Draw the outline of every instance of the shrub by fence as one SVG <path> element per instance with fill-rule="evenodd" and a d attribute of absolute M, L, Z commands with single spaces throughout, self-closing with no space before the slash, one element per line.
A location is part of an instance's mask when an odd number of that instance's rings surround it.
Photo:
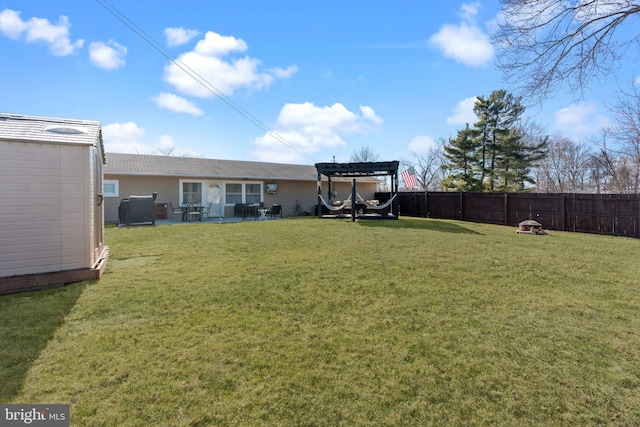
<path fill-rule="evenodd" d="M 516 226 L 523 220 L 533 219 L 541 223 L 544 229 L 592 233 L 640 238 L 640 196 L 636 194 L 584 194 L 564 193 L 560 194 L 542 193 L 499 193 L 403 192 L 399 194 L 400 216 L 426 217 L 448 219 Z M 389 198 L 388 193 L 379 193 L 375 196 L 382 202 Z"/>

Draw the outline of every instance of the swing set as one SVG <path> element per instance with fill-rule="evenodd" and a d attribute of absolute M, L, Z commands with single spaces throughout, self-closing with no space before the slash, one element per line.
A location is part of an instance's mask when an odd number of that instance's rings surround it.
<path fill-rule="evenodd" d="M 341 163 L 319 163 L 315 164 L 317 172 L 318 218 L 350 218 L 353 222 L 357 219 L 398 219 L 399 213 L 399 206 L 397 194 L 398 190 L 398 160 L 388 162 L 363 162 Z M 366 200 L 357 193 L 357 177 L 380 177 L 389 175 L 391 182 L 391 196 L 389 200 L 382 204 Z M 332 190 L 332 179 L 336 180 L 338 178 L 352 178 L 351 194 L 347 199 L 339 203 L 331 201 L 334 194 Z M 328 199 L 323 199 L 321 182 L 323 174 L 328 180 Z M 322 214 L 322 205 L 330 212 L 327 216 Z M 359 212 L 355 207 L 357 203 L 365 207 Z M 346 209 L 350 213 L 344 213 Z"/>

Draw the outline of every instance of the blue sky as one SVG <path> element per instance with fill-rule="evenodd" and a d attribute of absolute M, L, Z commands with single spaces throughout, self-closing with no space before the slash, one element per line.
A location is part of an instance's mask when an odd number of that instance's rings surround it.
<path fill-rule="evenodd" d="M 173 154 L 228 159 L 310 164 L 331 161 L 348 161 L 352 153 L 367 145 L 383 160 L 408 160 L 432 146 L 439 138 L 453 136 L 467 122 L 475 121 L 471 109 L 475 95 L 489 95 L 494 89 L 509 88 L 495 67 L 495 53 L 488 40 L 500 10 L 498 0 L 471 2 L 381 1 L 350 1 L 324 0 L 320 2 L 269 1 L 166 1 L 141 2 L 107 0 L 156 45 L 156 49 L 119 20 L 98 1 L 56 0 L 0 0 L 0 112 L 101 121 L 107 152 L 159 153 L 173 146 Z M 616 88 L 634 79 L 637 71 L 624 64 L 618 77 L 592 83 L 582 99 L 562 91 L 541 106 L 530 107 L 526 113 L 552 133 L 559 131 L 580 143 L 611 120 L 607 105 L 614 101 Z M 170 61 L 166 55 L 178 60 L 205 82 L 205 87 Z"/>

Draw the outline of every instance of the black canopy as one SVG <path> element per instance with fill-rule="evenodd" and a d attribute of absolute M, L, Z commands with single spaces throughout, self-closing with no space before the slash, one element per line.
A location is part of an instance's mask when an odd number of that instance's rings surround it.
<path fill-rule="evenodd" d="M 341 177 L 347 177 L 352 178 L 352 194 L 351 199 L 355 207 L 356 195 L 356 177 L 365 177 L 390 176 L 391 182 L 391 201 L 392 203 L 391 211 L 396 214 L 383 217 L 397 219 L 398 207 L 398 203 L 395 197 L 398 190 L 398 173 L 399 161 L 389 161 L 387 162 L 361 162 L 339 163 L 315 163 L 318 175 L 318 216 L 322 218 L 321 207 L 323 200 L 321 194 L 321 179 L 322 175 L 327 176 L 329 183 L 328 187 L 329 191 L 328 198 L 331 199 L 331 182 L 332 178 Z M 355 210 L 352 209 L 351 217 L 354 222 L 356 217 Z"/>

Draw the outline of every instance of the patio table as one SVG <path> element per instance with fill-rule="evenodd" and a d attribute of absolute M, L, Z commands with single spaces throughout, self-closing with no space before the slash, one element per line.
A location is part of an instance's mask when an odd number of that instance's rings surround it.
<path fill-rule="evenodd" d="M 182 221 L 189 221 L 192 219 L 196 219 L 200 221 L 202 220 L 202 211 L 203 207 L 199 205 L 182 205 Z"/>
<path fill-rule="evenodd" d="M 258 211 L 259 215 L 258 220 L 266 220 L 266 215 L 268 211 L 269 213 L 269 209 L 263 208 L 259 208 Z"/>

